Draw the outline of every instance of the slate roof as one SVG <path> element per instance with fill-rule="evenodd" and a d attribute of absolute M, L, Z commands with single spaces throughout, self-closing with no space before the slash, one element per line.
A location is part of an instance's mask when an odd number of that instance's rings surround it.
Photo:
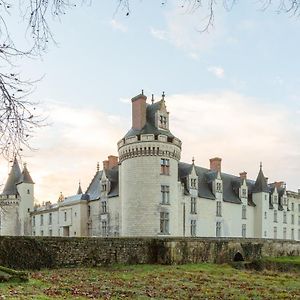
<path fill-rule="evenodd" d="M 131 128 L 127 133 L 126 132 L 125 138 L 142 134 L 152 134 L 156 135 L 163 134 L 171 138 L 174 138 L 174 135 L 168 130 L 158 129 L 155 125 L 155 113 L 160 109 L 163 99 L 159 101 L 151 104 L 147 104 L 146 109 L 146 123 L 144 127 L 140 130 Z"/>
<path fill-rule="evenodd" d="M 34 183 L 28 170 L 26 165 L 24 163 L 24 168 L 21 175 L 18 183 L 29 183 L 34 184 Z"/>
<path fill-rule="evenodd" d="M 2 195 L 18 195 L 17 186 L 17 184 L 20 180 L 21 176 L 21 172 L 17 159 L 15 158 L 10 172 L 7 180 L 3 190 Z"/>
<path fill-rule="evenodd" d="M 77 195 L 83 194 L 80 182 L 79 184 L 77 192 Z"/>
<path fill-rule="evenodd" d="M 252 191 L 254 193 L 258 193 L 262 192 L 269 193 L 270 190 L 265 177 L 262 170 L 262 167 L 260 167 L 260 171 L 259 172 L 256 180 L 255 183 L 254 187 Z"/>

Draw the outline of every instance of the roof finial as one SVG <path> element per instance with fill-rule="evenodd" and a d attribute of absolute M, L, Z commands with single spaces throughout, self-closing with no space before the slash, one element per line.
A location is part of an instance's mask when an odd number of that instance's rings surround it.
<path fill-rule="evenodd" d="M 164 100 L 165 96 L 165 92 L 163 90 L 162 96 L 162 100 Z"/>
<path fill-rule="evenodd" d="M 144 95 L 144 90 L 142 88 L 142 93 L 140 94 Z"/>
<path fill-rule="evenodd" d="M 25 162 L 23 164 L 25 170 L 27 167 L 27 163 Z"/>
<path fill-rule="evenodd" d="M 192 163 L 194 166 L 195 159 L 193 155 L 192 159 Z"/>
<path fill-rule="evenodd" d="M 262 162 L 260 162 L 260 170 L 262 170 Z"/>
<path fill-rule="evenodd" d="M 154 102 L 154 94 L 152 94 L 152 96 L 151 101 L 153 105 Z"/>
<path fill-rule="evenodd" d="M 100 170 L 100 165 L 98 161 L 97 163 L 97 172 L 101 171 Z"/>

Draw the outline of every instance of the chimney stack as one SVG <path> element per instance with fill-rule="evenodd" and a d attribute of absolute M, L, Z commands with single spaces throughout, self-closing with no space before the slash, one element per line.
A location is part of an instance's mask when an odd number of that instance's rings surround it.
<path fill-rule="evenodd" d="M 109 161 L 108 160 L 104 160 L 103 163 L 103 170 L 108 170 L 109 168 Z"/>
<path fill-rule="evenodd" d="M 276 188 L 280 188 L 284 186 L 284 182 L 282 181 L 278 181 L 280 182 L 275 182 L 275 184 Z"/>
<path fill-rule="evenodd" d="M 132 128 L 134 129 L 141 130 L 144 126 L 146 123 L 146 101 L 147 97 L 143 94 L 143 90 L 142 89 L 142 93 L 138 95 L 131 99 L 132 103 Z"/>
<path fill-rule="evenodd" d="M 247 172 L 244 171 L 239 174 L 241 179 L 242 180 L 246 179 L 245 180 L 247 179 Z"/>
<path fill-rule="evenodd" d="M 108 157 L 108 168 L 111 169 L 116 166 L 118 165 L 118 156 L 111 155 L 109 156 Z"/>
<path fill-rule="evenodd" d="M 221 172 L 221 163 L 222 159 L 218 157 L 214 157 L 216 158 L 211 158 L 210 161 L 210 170 L 214 171 Z"/>

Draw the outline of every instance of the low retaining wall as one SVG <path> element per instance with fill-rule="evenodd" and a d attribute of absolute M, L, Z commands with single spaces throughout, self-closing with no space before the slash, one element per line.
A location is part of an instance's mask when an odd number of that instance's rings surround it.
<path fill-rule="evenodd" d="M 300 256 L 300 242 L 277 240 L 226 238 L 140 238 L 91 238 L 87 237 L 77 238 L 47 237 L 16 237 L 0 236 L 0 265 L 20 269 L 33 269 L 78 266 L 92 266 L 107 265 L 116 263 L 127 264 L 176 264 L 206 262 L 213 262 L 220 263 L 233 261 L 236 257 L 251 260 L 259 258 L 263 256 Z"/>

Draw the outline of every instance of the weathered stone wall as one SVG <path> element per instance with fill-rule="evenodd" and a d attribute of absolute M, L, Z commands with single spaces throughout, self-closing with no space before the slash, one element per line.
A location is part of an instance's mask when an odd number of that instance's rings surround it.
<path fill-rule="evenodd" d="M 0 236 L 0 265 L 20 269 L 32 269 L 77 266 L 93 266 L 106 265 L 118 263 L 125 264 L 153 264 L 157 263 L 166 264 L 199 263 L 197 262 L 215 262 L 220 263 L 233 261 L 235 255 L 239 252 L 245 260 L 251 260 L 259 258 L 262 256 L 284 256 L 282 255 L 300 256 L 300 242 L 274 240 L 227 238 L 218 239 L 214 238 L 89 238 L 35 237 L 16 237 Z"/>

